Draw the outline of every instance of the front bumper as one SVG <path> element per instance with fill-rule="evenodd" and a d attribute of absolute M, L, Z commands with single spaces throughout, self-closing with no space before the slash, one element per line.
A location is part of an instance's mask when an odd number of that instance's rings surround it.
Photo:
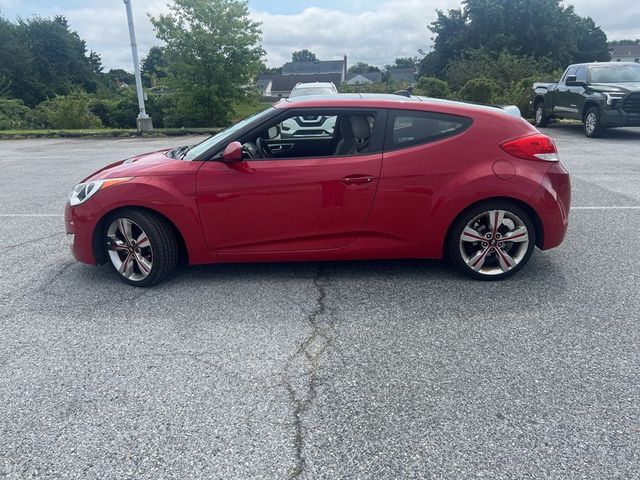
<path fill-rule="evenodd" d="M 542 250 L 551 249 L 561 244 L 565 237 L 568 227 L 571 198 L 571 184 L 569 174 L 559 162 L 551 165 L 544 177 L 540 187 L 532 197 L 530 203 L 536 211 L 540 219 L 543 232 L 543 242 L 539 245 Z"/>
<path fill-rule="evenodd" d="M 606 127 L 627 127 L 640 126 L 640 114 L 629 113 L 621 109 L 609 110 L 604 110 L 603 108 L 601 115 L 602 124 Z"/>
<path fill-rule="evenodd" d="M 94 249 L 94 232 L 100 219 L 100 213 L 102 210 L 94 199 L 90 199 L 86 203 L 71 207 L 67 201 L 65 209 L 65 227 L 71 251 L 75 259 L 83 263 L 95 265 L 97 262 Z"/>

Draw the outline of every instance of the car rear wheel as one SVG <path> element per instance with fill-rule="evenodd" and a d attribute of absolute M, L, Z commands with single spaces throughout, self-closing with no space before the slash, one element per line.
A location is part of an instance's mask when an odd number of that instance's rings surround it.
<path fill-rule="evenodd" d="M 135 286 L 146 287 L 154 285 L 162 281 L 176 269 L 178 255 L 178 247 L 174 232 L 165 220 L 153 214 L 133 209 L 126 209 L 116 212 L 107 219 L 104 235 L 104 245 L 110 264 L 123 281 Z"/>
<path fill-rule="evenodd" d="M 602 124 L 601 117 L 600 109 L 597 107 L 591 107 L 587 112 L 584 118 L 584 123 L 583 121 L 585 135 L 590 138 L 596 138 L 601 136 L 604 131 L 604 128 Z"/>
<path fill-rule="evenodd" d="M 544 107 L 544 102 L 538 102 L 535 107 L 534 111 L 535 115 L 535 127 L 547 127 L 549 123 L 549 117 L 545 114 Z"/>
<path fill-rule="evenodd" d="M 532 254 L 536 241 L 535 227 L 529 215 L 514 203 L 503 201 L 494 201 L 480 204 L 469 209 L 459 216 L 453 225 L 448 241 L 449 254 L 454 265 L 464 273 L 473 278 L 483 280 L 501 280 L 514 274 L 524 267 Z"/>

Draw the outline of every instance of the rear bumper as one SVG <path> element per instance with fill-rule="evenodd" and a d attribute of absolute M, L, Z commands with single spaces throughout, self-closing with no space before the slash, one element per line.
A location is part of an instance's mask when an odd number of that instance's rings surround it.
<path fill-rule="evenodd" d="M 602 124 L 607 127 L 615 127 L 636 126 L 640 126 L 640 114 L 636 114 L 628 113 L 622 110 L 616 110 L 603 110 L 601 116 Z"/>
<path fill-rule="evenodd" d="M 540 187 L 532 197 L 529 202 L 535 209 L 540 219 L 543 232 L 543 242 L 539 245 L 542 250 L 554 248 L 562 243 L 567 232 L 571 199 L 571 186 L 569 174 L 559 162 L 551 165 L 544 177 Z"/>

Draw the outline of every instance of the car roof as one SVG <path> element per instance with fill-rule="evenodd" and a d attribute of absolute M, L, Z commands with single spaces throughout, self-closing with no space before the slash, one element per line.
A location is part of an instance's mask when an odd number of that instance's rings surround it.
<path fill-rule="evenodd" d="M 280 109 L 299 108 L 338 108 L 342 107 L 363 108 L 378 108 L 428 110 L 453 113 L 468 114 L 475 112 L 510 114 L 499 106 L 493 106 L 446 100 L 422 96 L 408 96 L 396 94 L 377 94 L 341 93 L 328 95 L 313 95 L 284 99 L 273 105 Z"/>
<path fill-rule="evenodd" d="M 334 88 L 335 86 L 333 83 L 329 82 L 308 82 L 306 83 L 298 83 L 294 88 L 294 89 L 301 88 L 314 88 L 321 87 Z"/>
<path fill-rule="evenodd" d="M 588 63 L 583 63 L 568 65 L 570 66 L 566 68 L 573 67 L 600 67 L 612 65 L 620 66 L 623 65 L 639 65 L 638 63 L 632 62 L 590 62 Z"/>

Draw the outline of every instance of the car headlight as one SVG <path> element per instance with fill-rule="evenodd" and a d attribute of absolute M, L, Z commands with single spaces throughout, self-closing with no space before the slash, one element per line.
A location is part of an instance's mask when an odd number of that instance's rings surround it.
<path fill-rule="evenodd" d="M 614 101 L 620 100 L 625 94 L 624 92 L 605 92 L 604 94 L 607 100 L 607 105 L 612 105 Z"/>
<path fill-rule="evenodd" d="M 123 178 L 120 178 L 97 180 L 78 184 L 73 187 L 69 195 L 69 204 L 72 206 L 76 206 L 85 202 L 99 191 L 114 185 L 129 181 L 134 177 L 127 177 Z"/>

